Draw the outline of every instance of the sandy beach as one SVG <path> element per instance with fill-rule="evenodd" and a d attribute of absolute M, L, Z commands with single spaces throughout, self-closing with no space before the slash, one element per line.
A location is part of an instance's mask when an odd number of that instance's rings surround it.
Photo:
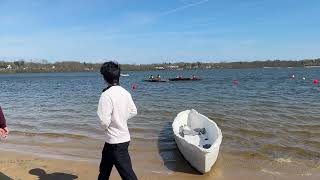
<path fill-rule="evenodd" d="M 203 180 L 216 179 L 220 180 L 243 179 L 252 179 L 267 180 L 274 179 L 285 180 L 306 179 L 315 180 L 320 178 L 320 167 L 305 171 L 302 166 L 300 169 L 289 164 L 283 160 L 269 164 L 269 170 L 261 168 L 261 164 L 269 163 L 261 159 L 260 160 L 253 157 L 245 159 L 238 159 L 238 161 L 234 161 L 234 157 L 226 155 L 220 156 L 217 162 L 209 173 L 202 175 L 198 173 L 190 167 L 188 163 L 176 166 L 176 162 L 161 162 L 155 157 L 148 155 L 144 158 L 143 155 L 138 155 L 137 152 L 132 152 L 132 156 L 134 168 L 140 180 L 141 179 L 187 179 L 199 179 Z M 1 155 L 0 164 L 0 180 L 7 180 L 11 179 L 18 180 L 30 180 L 43 179 L 48 180 L 52 179 L 71 180 L 73 179 L 86 180 L 96 179 L 98 172 L 98 166 L 99 162 L 93 162 L 48 158 L 35 155 L 22 153 L 18 152 L 0 151 Z M 112 174 L 111 179 L 121 179 L 114 167 Z M 153 166 L 158 167 L 158 171 L 148 171 L 150 165 Z M 283 169 L 287 169 L 287 173 L 283 173 Z M 281 173 L 277 171 L 278 168 L 282 169 Z M 167 163 L 171 163 L 172 169 Z M 173 170 L 168 171 L 168 167 Z"/>

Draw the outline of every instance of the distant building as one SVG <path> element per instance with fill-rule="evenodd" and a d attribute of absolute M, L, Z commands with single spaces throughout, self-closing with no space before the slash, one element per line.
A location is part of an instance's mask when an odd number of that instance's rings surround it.
<path fill-rule="evenodd" d="M 94 69 L 92 68 L 84 68 L 85 71 L 92 71 Z"/>
<path fill-rule="evenodd" d="M 178 69 L 179 67 L 180 66 L 169 65 L 171 66 L 167 66 L 167 68 L 172 69 Z"/>
<path fill-rule="evenodd" d="M 165 68 L 161 66 L 157 67 L 154 68 L 157 70 L 165 70 Z"/>
<path fill-rule="evenodd" d="M 12 68 L 12 66 L 11 65 L 7 65 L 6 69 L 9 70 L 13 69 Z"/>

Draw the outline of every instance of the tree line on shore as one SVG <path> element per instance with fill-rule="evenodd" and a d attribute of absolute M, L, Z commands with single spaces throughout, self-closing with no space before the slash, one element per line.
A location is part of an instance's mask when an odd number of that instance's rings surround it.
<path fill-rule="evenodd" d="M 308 59 L 296 61 L 292 61 L 288 60 L 284 61 L 280 60 L 254 61 L 221 62 L 217 63 L 205 63 L 198 61 L 199 62 L 189 63 L 184 62 L 172 63 L 146 64 L 121 64 L 122 71 L 136 71 L 159 70 L 169 69 L 174 70 L 203 69 L 224 68 L 263 68 L 286 67 L 309 67 L 320 66 L 320 58 L 317 59 Z M 95 72 L 99 70 L 101 63 L 91 63 L 72 61 L 67 61 L 51 63 L 47 62 L 30 62 L 22 60 L 16 61 L 0 61 L 0 73 L 16 73 L 39 72 Z"/>

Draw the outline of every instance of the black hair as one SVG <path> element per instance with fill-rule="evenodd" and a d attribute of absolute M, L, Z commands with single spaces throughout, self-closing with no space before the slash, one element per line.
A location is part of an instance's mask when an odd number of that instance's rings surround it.
<path fill-rule="evenodd" d="M 106 62 L 101 66 L 100 71 L 100 72 L 103 76 L 106 82 L 112 85 L 117 84 L 117 85 L 119 84 L 120 70 L 120 65 L 118 63 L 111 61 L 107 62 Z"/>

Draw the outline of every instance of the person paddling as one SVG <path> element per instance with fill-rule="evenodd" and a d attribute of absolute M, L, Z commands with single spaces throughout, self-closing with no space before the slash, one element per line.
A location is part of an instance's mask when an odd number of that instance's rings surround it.
<path fill-rule="evenodd" d="M 97 113 L 103 126 L 105 130 L 105 143 L 104 147 L 102 151 L 102 156 L 99 170 L 100 170 L 98 180 L 104 180 L 109 179 L 110 174 L 114 164 L 122 179 L 129 180 L 137 180 L 137 177 L 133 170 L 129 153 L 128 154 L 128 149 L 130 141 L 130 136 L 127 123 L 127 120 L 137 115 L 137 109 L 133 101 L 130 93 L 122 87 L 121 87 L 119 83 L 120 71 L 120 65 L 114 62 L 107 62 L 102 65 L 100 70 L 101 74 L 108 85 L 108 87 L 104 89 L 99 101 Z"/>
<path fill-rule="evenodd" d="M 9 129 L 7 128 L 6 121 L 4 114 L 0 105 L 0 137 L 5 138 L 7 137 L 9 133 Z"/>

